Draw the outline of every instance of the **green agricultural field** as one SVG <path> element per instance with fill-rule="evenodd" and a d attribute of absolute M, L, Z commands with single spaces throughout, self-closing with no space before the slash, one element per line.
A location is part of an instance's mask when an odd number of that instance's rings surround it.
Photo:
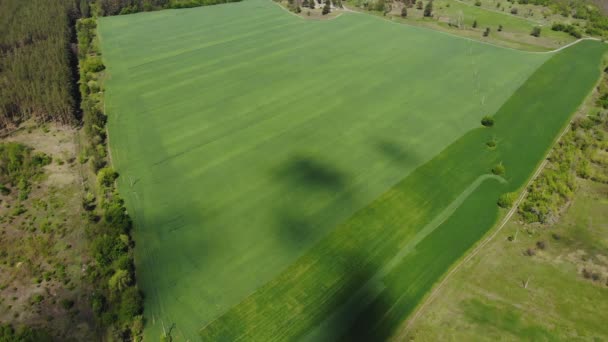
<path fill-rule="evenodd" d="M 341 336 L 345 333 L 387 335 L 410 311 L 444 271 L 492 226 L 499 214 L 495 201 L 499 194 L 521 187 L 570 115 L 596 81 L 604 48 L 599 42 L 582 42 L 557 54 L 527 53 L 495 47 L 429 30 L 397 24 L 371 16 L 349 13 L 328 21 L 310 21 L 291 15 L 270 1 L 252 0 L 241 3 L 185 10 L 173 10 L 100 19 L 100 36 L 108 75 L 105 98 L 113 163 L 120 173 L 119 186 L 136 226 L 138 281 L 145 293 L 146 337 L 154 339 L 173 325 L 172 336 L 206 340 L 316 338 Z M 481 116 L 497 113 L 495 128 L 478 129 Z M 501 160 L 508 169 L 504 178 L 486 175 Z M 497 148 L 489 151 L 484 143 L 493 137 L 499 142 Z M 361 331 L 349 329 L 355 320 Z"/>

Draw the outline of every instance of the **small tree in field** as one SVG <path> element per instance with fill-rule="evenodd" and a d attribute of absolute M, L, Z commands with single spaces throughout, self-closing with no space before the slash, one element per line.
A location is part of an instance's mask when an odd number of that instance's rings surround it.
<path fill-rule="evenodd" d="M 488 37 L 490 33 L 490 28 L 486 28 L 486 29 L 483 34 L 484 37 Z"/>
<path fill-rule="evenodd" d="M 504 166 L 501 161 L 501 163 L 499 163 L 492 168 L 492 173 L 499 176 L 504 175 L 506 170 Z"/>
<path fill-rule="evenodd" d="M 404 6 L 401 11 L 401 16 L 402 18 L 406 18 L 407 16 L 407 8 L 408 7 Z"/>
<path fill-rule="evenodd" d="M 331 7 L 330 0 L 325 0 L 325 4 L 322 10 L 322 14 L 325 15 L 330 13 L 331 11 Z"/>
<path fill-rule="evenodd" d="M 537 26 L 532 29 L 531 35 L 535 37 L 539 37 L 541 34 L 541 28 L 538 26 Z"/>
<path fill-rule="evenodd" d="M 472 26 L 473 28 L 477 28 L 478 25 L 477 20 L 474 20 Z"/>
<path fill-rule="evenodd" d="M 498 28 L 498 32 L 501 32 L 503 29 L 503 25 L 499 25 Z"/>
<path fill-rule="evenodd" d="M 494 119 L 490 116 L 484 116 L 481 121 L 481 124 L 486 127 L 492 127 L 494 124 Z"/>
<path fill-rule="evenodd" d="M 424 14 L 423 12 L 424 17 L 430 17 L 432 16 L 433 6 L 433 0 L 430 0 L 427 4 L 424 9 Z"/>

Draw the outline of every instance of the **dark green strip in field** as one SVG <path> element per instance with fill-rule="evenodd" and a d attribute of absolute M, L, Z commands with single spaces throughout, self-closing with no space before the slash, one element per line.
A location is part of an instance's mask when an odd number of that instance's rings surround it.
<path fill-rule="evenodd" d="M 201 330 L 201 337 L 206 341 L 256 340 L 261 341 L 283 340 L 306 337 L 317 339 L 378 340 L 390 336 L 442 274 L 494 225 L 499 215 L 496 201 L 500 194 L 520 189 L 538 165 L 560 131 L 599 78 L 599 62 L 606 49 L 605 44 L 594 41 L 583 41 L 553 56 L 530 77 L 497 112 L 495 126 L 491 128 L 479 128 L 470 132 L 341 225 L 281 274 L 224 315 Z M 452 214 L 415 246 L 410 245 L 418 233 L 457 200 L 479 177 L 489 173 L 491 168 L 501 161 L 506 168 L 505 184 L 489 178 L 481 182 Z M 485 145 L 491 138 L 497 141 L 497 148 L 491 151 Z M 386 271 L 386 265 L 392 265 L 385 276 L 378 277 L 378 272 Z M 412 249 L 409 253 L 399 253 L 405 247 Z M 370 280 L 377 281 L 377 285 L 370 285 Z"/>

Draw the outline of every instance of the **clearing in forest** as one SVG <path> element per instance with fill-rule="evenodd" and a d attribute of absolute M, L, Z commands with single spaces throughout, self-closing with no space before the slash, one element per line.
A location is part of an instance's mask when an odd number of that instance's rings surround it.
<path fill-rule="evenodd" d="M 390 331 L 394 323 L 404 317 L 447 267 L 491 227 L 499 213 L 494 202 L 500 193 L 520 187 L 599 74 L 598 62 L 603 49 L 598 42 L 584 42 L 555 55 L 509 50 L 420 28 L 405 26 L 363 14 L 347 13 L 328 21 L 310 21 L 291 15 L 270 1 L 253 0 L 240 3 L 184 10 L 173 10 L 100 19 L 100 38 L 109 77 L 105 96 L 113 163 L 120 173 L 119 186 L 136 226 L 138 281 L 145 293 L 146 335 L 153 340 L 175 323 L 171 334 L 197 340 L 201 333 L 205 340 L 315 338 L 339 336 L 346 332 L 357 317 L 369 325 L 357 324 L 371 333 Z M 508 168 L 504 178 L 483 176 L 500 160 Z M 494 129 L 478 128 L 481 117 L 498 112 Z M 581 90 L 560 90 L 571 81 L 581 85 Z M 494 150 L 485 147 L 485 140 L 495 138 L 499 144 Z M 466 226 L 452 227 L 454 220 L 463 220 Z M 472 215 L 468 210 L 476 203 L 481 208 Z"/>

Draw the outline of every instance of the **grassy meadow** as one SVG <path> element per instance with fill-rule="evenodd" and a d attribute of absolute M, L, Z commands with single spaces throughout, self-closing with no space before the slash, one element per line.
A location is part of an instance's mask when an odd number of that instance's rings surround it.
<path fill-rule="evenodd" d="M 560 221 L 547 227 L 532 227 L 523 225 L 514 219 L 474 258 L 450 279 L 437 298 L 428 307 L 407 333 L 407 338 L 420 341 L 457 340 L 552 341 L 599 341 L 608 339 L 608 331 L 602 313 L 608 309 L 605 299 L 606 291 L 606 225 L 608 202 L 606 198 L 608 186 L 579 179 L 579 188 L 574 199 Z M 596 271 L 601 269 L 602 278 L 597 281 L 591 278 L 587 280 L 582 274 L 584 269 Z M 526 256 L 524 250 L 534 248 L 538 250 L 534 256 Z M 536 246 L 540 240 L 544 243 L 542 250 Z M 517 235 L 517 239 L 508 241 Z"/>
<path fill-rule="evenodd" d="M 109 76 L 105 95 L 112 160 L 120 174 L 119 187 L 136 226 L 138 282 L 145 293 L 146 337 L 156 339 L 164 328 L 177 337 L 211 340 L 349 337 L 348 333 L 386 335 L 406 316 L 443 272 L 488 230 L 499 215 L 495 202 L 500 194 L 521 187 L 562 127 L 597 79 L 603 46 L 596 42 L 582 42 L 557 54 L 528 53 L 505 49 L 425 29 L 392 23 L 372 16 L 347 13 L 328 21 L 310 21 L 291 15 L 270 1 L 252 0 L 241 3 L 185 10 L 173 10 L 100 19 L 99 27 L 103 56 Z M 495 128 L 478 129 L 481 116 L 497 113 Z M 486 177 L 490 169 L 502 160 L 507 170 L 503 177 Z M 499 142 L 494 150 L 485 146 L 489 138 Z M 355 322 L 362 331 L 349 329 Z M 577 90 L 563 86 L 578 83 Z"/>

